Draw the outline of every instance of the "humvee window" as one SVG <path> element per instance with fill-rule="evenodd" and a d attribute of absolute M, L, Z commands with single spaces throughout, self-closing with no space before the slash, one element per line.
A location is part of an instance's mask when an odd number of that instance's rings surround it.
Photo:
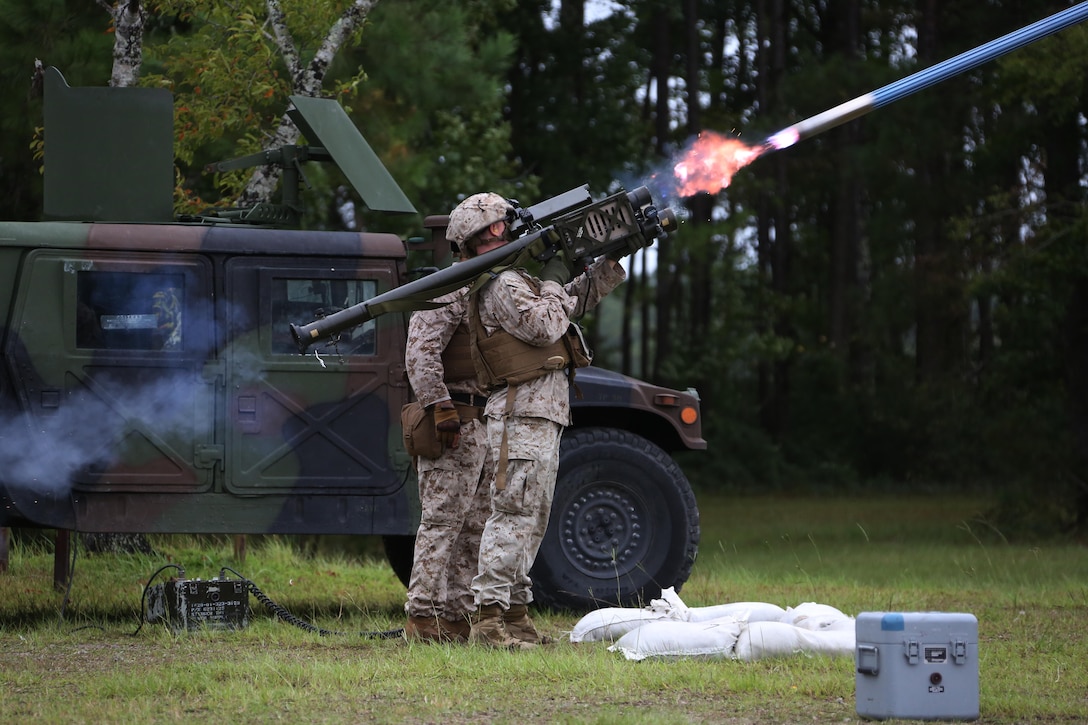
<path fill-rule="evenodd" d="M 184 275 L 178 274 L 101 271 L 79 271 L 77 277 L 76 345 L 81 348 L 124 350 L 183 350 Z"/>
<path fill-rule="evenodd" d="M 324 278 L 293 279 L 289 278 L 274 278 L 272 285 L 272 316 L 273 322 L 272 353 L 298 355 L 298 350 L 290 333 L 289 325 L 301 319 L 311 319 L 332 314 L 376 296 L 378 288 L 376 280 L 363 280 Z M 375 337 L 376 321 L 371 320 L 343 332 L 337 345 L 340 355 L 376 355 Z"/>

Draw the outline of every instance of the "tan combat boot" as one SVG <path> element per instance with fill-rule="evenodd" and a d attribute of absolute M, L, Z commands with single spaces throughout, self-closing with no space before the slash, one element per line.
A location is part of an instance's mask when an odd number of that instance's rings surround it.
<path fill-rule="evenodd" d="M 470 642 L 474 644 L 480 644 L 495 648 L 513 650 L 531 649 L 537 646 L 535 643 L 522 641 L 513 637 L 506 631 L 503 621 L 503 609 L 498 603 L 479 607 L 472 623 L 470 635 Z"/>
<path fill-rule="evenodd" d="M 443 641 L 441 632 L 437 617 L 433 616 L 420 617 L 418 616 L 409 616 L 404 629 L 404 637 L 410 641 L 439 642 Z"/>
<path fill-rule="evenodd" d="M 414 641 L 449 643 L 464 643 L 468 641 L 469 630 L 470 626 L 467 620 L 454 621 L 435 616 L 418 617 L 410 615 L 404 629 L 404 635 L 407 640 Z"/>
<path fill-rule="evenodd" d="M 468 643 L 471 629 L 470 617 L 466 615 L 453 620 L 444 618 L 440 618 L 438 622 L 441 632 L 450 641 L 456 643 Z"/>
<path fill-rule="evenodd" d="M 529 614 L 527 605 L 521 604 L 512 606 L 503 613 L 503 624 L 508 634 L 512 637 L 523 642 L 545 645 L 554 643 L 555 640 L 550 637 L 539 634 Z"/>

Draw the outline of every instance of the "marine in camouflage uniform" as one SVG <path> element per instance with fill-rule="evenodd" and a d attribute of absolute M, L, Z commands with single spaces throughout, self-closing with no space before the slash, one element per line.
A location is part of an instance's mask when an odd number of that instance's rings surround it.
<path fill-rule="evenodd" d="M 492 512 L 485 525 L 480 548 L 479 574 L 471 582 L 479 612 L 491 612 L 500 608 L 507 633 L 518 640 L 527 628 L 541 643 L 525 610 L 532 599 L 530 572 L 547 529 L 558 470 L 562 429 L 571 424 L 568 371 L 559 368 L 516 386 L 510 408 L 505 387 L 491 393 L 486 410 L 488 439 L 492 454 L 489 465 L 499 466 L 503 447 L 507 461 L 504 481 L 497 469 L 490 478 Z M 625 271 L 612 259 L 598 259 L 584 275 L 562 286 L 556 281 L 528 280 L 523 272 L 507 269 L 480 291 L 478 300 L 480 321 L 489 336 L 500 329 L 533 346 L 545 346 L 560 340 L 571 324 L 625 279 Z M 473 639 L 481 639 L 474 624 Z"/>
<path fill-rule="evenodd" d="M 407 376 L 418 401 L 425 406 L 442 406 L 452 400 L 461 418 L 457 447 L 445 447 L 439 458 L 416 457 L 415 462 L 422 513 L 416 536 L 413 565 L 405 609 L 409 618 L 404 632 L 408 638 L 431 641 L 466 641 L 470 631 L 470 615 L 476 610 L 470 584 L 478 569 L 478 554 L 482 528 L 490 510 L 489 488 L 484 478 L 484 464 L 488 450 L 482 413 L 486 395 L 475 378 L 448 381 L 449 374 L 442 358 L 465 316 L 467 290 L 460 290 L 437 299 L 450 304 L 437 309 L 413 312 L 409 322 L 406 361 Z"/>
<path fill-rule="evenodd" d="M 481 540 L 479 571 L 472 583 L 476 606 L 470 637 L 473 642 L 509 649 L 529 649 L 545 642 L 529 616 L 527 606 L 532 600 L 530 570 L 547 528 L 558 469 L 560 438 L 564 427 L 570 424 L 569 391 L 570 378 L 562 363 L 575 357 L 552 357 L 557 343 L 567 334 L 571 319 L 582 315 L 626 278 L 616 260 L 623 255 L 595 262 L 585 275 L 571 282 L 572 270 L 559 254 L 545 264 L 538 280 L 522 270 L 502 270 L 468 301 L 468 323 L 481 384 L 494 386 L 487 404 L 488 455 L 485 470 L 491 497 L 491 510 Z M 457 247 L 473 254 L 485 254 L 509 242 L 509 226 L 516 216 L 512 205 L 499 195 L 487 192 L 466 197 L 450 214 L 446 237 Z M 531 350 L 528 375 L 517 376 L 517 384 L 501 387 L 492 373 L 504 366 L 486 358 L 480 339 L 485 338 L 490 355 L 500 358 L 509 352 L 509 343 Z"/>

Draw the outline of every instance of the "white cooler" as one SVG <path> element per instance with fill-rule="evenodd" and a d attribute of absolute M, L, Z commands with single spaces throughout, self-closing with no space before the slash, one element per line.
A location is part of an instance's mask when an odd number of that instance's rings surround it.
<path fill-rule="evenodd" d="M 856 709 L 859 716 L 872 719 L 975 720 L 979 717 L 978 625 L 975 615 L 962 613 L 920 612 L 911 613 L 863 612 L 856 617 Z"/>

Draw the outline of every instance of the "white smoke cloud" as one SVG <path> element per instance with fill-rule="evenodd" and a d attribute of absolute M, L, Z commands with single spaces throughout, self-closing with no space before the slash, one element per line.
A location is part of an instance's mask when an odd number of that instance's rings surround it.
<path fill-rule="evenodd" d="M 188 455 L 193 451 L 192 440 L 201 440 L 211 433 L 212 389 L 199 375 L 173 370 L 157 381 L 133 382 L 115 370 L 88 378 L 84 386 L 59 393 L 54 407 L 38 407 L 33 414 L 23 413 L 5 416 L 0 422 L 0 460 L 5 460 L 2 477 L 6 485 L 27 489 L 66 493 L 75 475 L 105 470 L 125 458 L 129 441 L 143 438 L 166 445 L 180 440 L 189 444 L 177 447 Z M 133 370 L 132 377 L 147 377 L 146 371 Z"/>

